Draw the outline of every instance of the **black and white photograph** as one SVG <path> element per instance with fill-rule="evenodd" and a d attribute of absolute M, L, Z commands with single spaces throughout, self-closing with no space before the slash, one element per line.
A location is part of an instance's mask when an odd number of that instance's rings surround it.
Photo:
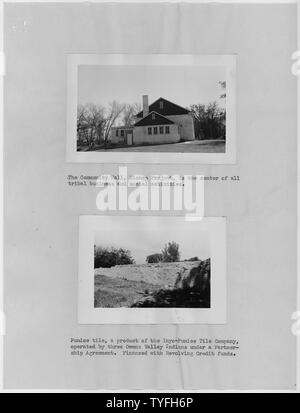
<path fill-rule="evenodd" d="M 157 307 L 210 308 L 210 262 L 208 244 L 205 234 L 200 234 L 199 246 L 194 245 L 194 240 L 190 238 L 189 243 L 182 239 L 181 245 L 175 241 L 167 242 L 162 249 L 152 240 L 146 240 L 145 244 L 149 242 L 150 246 L 141 244 L 139 240 L 127 241 L 131 249 L 119 247 L 103 247 L 101 232 L 95 235 L 95 255 L 94 260 L 95 280 L 94 307 Z M 181 249 L 185 250 L 186 257 L 195 252 L 200 251 L 203 257 L 209 257 L 200 259 L 197 255 L 189 258 L 183 258 Z"/>
<path fill-rule="evenodd" d="M 125 311 L 135 310 L 133 315 L 141 321 L 144 315 L 136 311 L 148 309 L 148 318 L 152 309 L 161 310 L 176 309 L 176 314 L 182 309 L 189 309 L 188 320 L 193 314 L 193 309 L 204 312 L 197 321 L 205 318 L 207 313 L 214 308 L 223 308 L 225 291 L 224 282 L 226 270 L 225 263 L 224 218 L 203 218 L 196 222 L 187 221 L 182 217 L 125 216 L 121 217 L 83 216 L 80 220 L 80 245 L 79 249 L 80 271 L 79 296 L 85 291 L 85 285 L 89 284 L 90 297 L 85 296 L 83 305 L 92 304 L 92 312 L 100 314 L 109 314 L 110 309 L 119 309 L 123 318 L 131 314 Z M 163 314 L 162 321 L 166 318 L 167 313 Z"/>
<path fill-rule="evenodd" d="M 123 408 L 140 413 L 143 407 L 202 407 L 202 393 L 300 392 L 300 222 L 299 218 L 300 94 L 300 0 L 69 0 L 3 0 L 0 6 L 3 29 L 0 59 L 0 140 L 3 212 L 0 216 L 2 261 L 0 275 L 0 393 L 102 393 L 99 408 Z"/>
<path fill-rule="evenodd" d="M 209 162 L 215 158 L 215 162 L 232 158 L 232 151 L 234 127 L 234 89 L 233 85 L 234 65 L 234 56 L 200 56 L 189 58 L 180 56 L 156 57 L 153 65 L 153 58 L 138 56 L 129 60 L 122 57 L 118 59 L 96 56 L 90 58 L 81 56 L 77 58 L 78 65 L 73 67 L 75 76 L 73 88 L 76 89 L 76 98 L 69 101 L 73 109 L 70 121 L 71 135 L 75 159 L 106 161 L 121 158 L 131 162 L 148 161 L 179 158 L 188 161 L 205 159 Z M 76 57 L 70 55 L 70 62 L 76 61 Z"/>

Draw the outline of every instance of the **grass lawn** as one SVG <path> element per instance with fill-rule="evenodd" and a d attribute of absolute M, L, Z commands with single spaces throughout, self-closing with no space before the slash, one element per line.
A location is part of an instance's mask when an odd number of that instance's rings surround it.
<path fill-rule="evenodd" d="M 127 147 L 123 148 L 109 149 L 105 151 L 122 152 L 147 152 L 176 153 L 225 153 L 225 142 L 222 140 L 204 140 L 206 141 L 194 140 L 196 141 L 183 142 L 168 144 L 155 145 L 135 146 Z"/>
<path fill-rule="evenodd" d="M 194 140 L 196 141 L 183 142 L 168 144 L 154 145 L 132 146 L 121 147 L 117 148 L 105 149 L 96 149 L 92 152 L 149 152 L 172 153 L 225 153 L 225 140 Z"/>
<path fill-rule="evenodd" d="M 159 287 L 143 281 L 133 281 L 116 277 L 116 278 L 104 276 L 105 275 L 95 275 L 94 296 L 94 307 L 104 307 L 108 308 L 121 307 L 130 307 L 136 300 L 141 298 L 145 294 L 145 290 L 152 292 Z"/>

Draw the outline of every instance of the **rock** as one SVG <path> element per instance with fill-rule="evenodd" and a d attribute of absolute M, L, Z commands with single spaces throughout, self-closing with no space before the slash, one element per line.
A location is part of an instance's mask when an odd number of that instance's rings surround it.
<path fill-rule="evenodd" d="M 154 297 L 152 296 L 147 296 L 140 299 L 138 300 L 131 305 L 131 307 L 155 307 L 156 305 L 156 301 Z"/>
<path fill-rule="evenodd" d="M 205 292 L 210 286 L 210 259 L 202 261 L 189 271 L 183 271 L 179 273 L 175 282 L 175 289 L 186 289 L 198 292 Z"/>

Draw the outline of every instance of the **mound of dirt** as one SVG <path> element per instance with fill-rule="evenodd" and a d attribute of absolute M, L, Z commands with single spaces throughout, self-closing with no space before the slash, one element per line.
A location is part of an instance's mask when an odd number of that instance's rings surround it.
<path fill-rule="evenodd" d="M 115 278 L 121 278 L 125 280 L 141 282 L 145 282 L 160 286 L 165 286 L 174 287 L 179 275 L 183 277 L 187 277 L 191 269 L 198 266 L 200 262 L 198 261 L 187 261 L 185 262 L 157 263 L 153 264 L 141 264 L 119 265 L 109 268 L 99 268 L 95 269 L 95 276 L 103 276 Z"/>
<path fill-rule="evenodd" d="M 210 308 L 210 259 L 208 259 L 203 261 L 199 262 L 188 271 L 185 269 L 181 272 L 178 275 L 173 288 L 165 288 L 157 290 L 150 294 L 139 299 L 131 305 L 134 307 L 160 307 L 158 308 L 170 307 L 181 308 L 179 307 L 190 308 Z"/>

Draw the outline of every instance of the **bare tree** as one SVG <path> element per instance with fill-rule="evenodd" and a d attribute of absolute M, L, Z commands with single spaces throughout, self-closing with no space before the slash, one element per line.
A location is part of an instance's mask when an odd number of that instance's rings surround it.
<path fill-rule="evenodd" d="M 130 104 L 126 104 L 123 111 L 123 122 L 124 126 L 133 126 L 136 120 L 135 118 L 136 114 L 140 112 L 142 108 L 142 106 L 140 103 L 136 102 L 137 103 Z"/>
<path fill-rule="evenodd" d="M 190 106 L 190 110 L 194 118 L 194 122 L 195 134 L 197 139 L 225 139 L 226 132 L 225 130 L 225 126 L 226 110 L 218 106 L 217 102 L 212 102 L 206 106 L 201 104 L 194 104 Z"/>
<path fill-rule="evenodd" d="M 205 120 L 205 114 L 206 110 L 205 105 L 201 104 L 192 104 L 189 109 L 193 116 L 194 120 L 194 126 L 196 139 L 200 139 L 203 137 L 202 124 L 204 118 Z"/>
<path fill-rule="evenodd" d="M 84 122 L 86 119 L 86 109 L 84 105 L 80 104 L 77 107 L 77 122 Z"/>
<path fill-rule="evenodd" d="M 103 107 L 92 103 L 89 103 L 85 105 L 78 105 L 77 112 L 77 131 L 78 137 L 81 142 L 83 139 L 91 150 L 94 147 L 95 143 L 100 143 L 103 135 L 103 132 L 106 120 L 105 117 L 105 111 Z"/>
<path fill-rule="evenodd" d="M 105 117 L 105 110 L 101 105 L 89 104 L 88 104 L 86 108 L 88 112 L 88 117 L 92 144 L 96 143 L 100 143 L 102 139 L 106 120 Z"/>
<path fill-rule="evenodd" d="M 95 144 L 99 144 L 103 143 L 106 148 L 108 142 L 112 126 L 114 126 L 118 119 L 122 117 L 122 123 L 126 126 L 132 126 L 135 121 L 135 115 L 140 111 L 141 107 L 140 103 L 129 104 L 125 104 L 114 101 L 105 107 L 91 103 L 83 105 L 78 105 L 77 112 L 77 134 L 79 142 L 85 142 L 89 149 L 90 150 L 94 148 Z"/>
<path fill-rule="evenodd" d="M 109 102 L 109 106 L 107 110 L 106 120 L 105 122 L 103 138 L 104 138 L 104 143 L 106 147 L 107 145 L 108 139 L 110 134 L 111 128 L 124 110 L 125 106 L 124 104 L 119 103 L 115 101 L 114 101 L 110 103 Z"/>
<path fill-rule="evenodd" d="M 80 104 L 77 108 L 77 132 L 78 140 L 81 141 L 85 139 L 88 126 L 87 112 L 85 106 Z"/>

